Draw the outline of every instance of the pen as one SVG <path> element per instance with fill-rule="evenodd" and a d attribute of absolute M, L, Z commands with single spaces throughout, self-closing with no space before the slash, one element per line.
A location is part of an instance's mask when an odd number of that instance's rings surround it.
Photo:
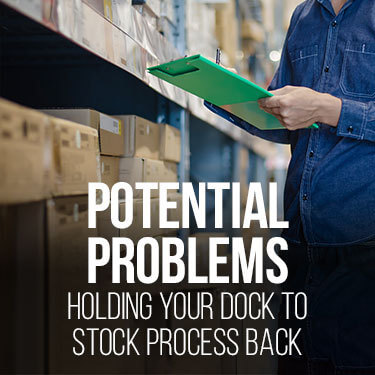
<path fill-rule="evenodd" d="M 221 56 L 221 52 L 220 48 L 217 48 L 216 55 L 216 64 L 219 64 L 220 65 Z"/>

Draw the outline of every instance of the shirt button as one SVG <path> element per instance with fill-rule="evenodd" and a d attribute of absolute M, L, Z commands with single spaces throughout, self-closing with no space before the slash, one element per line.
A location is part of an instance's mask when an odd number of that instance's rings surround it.
<path fill-rule="evenodd" d="M 306 201 L 307 201 L 308 197 L 307 194 L 304 194 L 303 196 L 303 200 Z"/>
<path fill-rule="evenodd" d="M 314 151 L 310 151 L 309 156 L 311 159 L 314 155 Z"/>
<path fill-rule="evenodd" d="M 354 129 L 353 128 L 352 126 L 349 126 L 347 130 L 350 134 L 352 134 Z"/>
<path fill-rule="evenodd" d="M 332 22 L 332 27 L 334 27 L 334 29 L 337 25 L 337 21 L 336 20 Z"/>
<path fill-rule="evenodd" d="M 327 74 L 328 73 L 330 69 L 329 66 L 326 66 L 324 70 Z"/>

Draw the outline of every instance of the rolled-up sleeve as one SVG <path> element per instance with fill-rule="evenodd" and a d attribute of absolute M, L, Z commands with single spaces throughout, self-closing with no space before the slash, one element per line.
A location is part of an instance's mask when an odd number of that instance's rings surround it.
<path fill-rule="evenodd" d="M 342 99 L 342 106 L 341 113 L 337 127 L 337 136 L 347 137 L 359 140 L 365 140 L 375 142 L 375 102 L 371 102 L 365 103 L 353 100 L 346 99 Z"/>

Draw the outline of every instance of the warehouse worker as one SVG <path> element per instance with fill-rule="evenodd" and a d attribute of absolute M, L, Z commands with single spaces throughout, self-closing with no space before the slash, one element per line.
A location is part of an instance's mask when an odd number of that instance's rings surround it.
<path fill-rule="evenodd" d="M 291 144 L 292 156 L 288 172 L 285 191 L 285 218 L 291 223 L 283 235 L 290 242 L 287 257 L 289 276 L 285 289 L 291 291 L 306 291 L 308 298 L 308 318 L 303 321 L 281 323 L 303 328 L 303 341 L 304 355 L 279 359 L 279 374 L 334 374 L 338 368 L 341 374 L 375 374 L 375 160 L 375 0 L 306 0 L 295 9 L 287 35 L 280 64 L 270 87 L 275 97 L 259 100 L 260 107 L 278 118 L 286 130 L 262 131 L 237 118 L 237 124 L 252 134 L 279 143 Z M 320 129 L 307 129 L 314 123 L 318 123 Z"/>

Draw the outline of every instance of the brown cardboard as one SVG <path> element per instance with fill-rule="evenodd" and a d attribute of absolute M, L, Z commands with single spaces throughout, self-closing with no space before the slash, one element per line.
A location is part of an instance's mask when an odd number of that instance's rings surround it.
<path fill-rule="evenodd" d="M 53 116 L 91 127 L 97 130 L 99 134 L 100 149 L 100 153 L 104 155 L 120 156 L 124 156 L 124 144 L 123 127 L 121 120 L 101 113 L 91 109 L 46 109 L 42 111 L 51 116 Z"/>
<path fill-rule="evenodd" d="M 237 57 L 236 55 L 239 48 L 238 45 L 239 36 L 238 27 L 238 23 L 236 15 L 236 0 L 230 0 L 223 4 L 216 12 L 216 35 L 219 45 L 223 52 L 223 57 L 226 58 L 227 62 L 230 66 L 235 66 L 237 62 Z"/>
<path fill-rule="evenodd" d="M 54 161 L 53 196 L 88 194 L 88 183 L 100 181 L 100 172 L 97 131 L 89 127 L 61 119 L 52 119 L 54 126 Z"/>
<path fill-rule="evenodd" d="M 105 210 L 97 213 L 97 224 L 98 236 L 104 238 L 112 244 L 112 238 L 120 236 L 120 230 L 112 225 L 111 218 L 111 206 Z M 121 210 L 121 206 L 124 205 L 124 201 L 119 201 L 119 211 L 120 219 L 123 220 L 124 216 L 124 209 Z"/>
<path fill-rule="evenodd" d="M 125 149 L 124 156 L 129 157 L 137 157 L 153 159 L 159 159 L 159 147 L 160 127 L 159 125 L 135 115 L 118 115 L 120 116 L 115 116 L 123 122 L 124 127 Z"/>
<path fill-rule="evenodd" d="M 18 105 L 0 98 L 0 204 L 9 204 L 40 200 L 50 196 L 52 155 L 51 151 L 52 145 L 52 129 L 48 117 L 41 113 Z"/>
<path fill-rule="evenodd" d="M 169 209 L 168 212 L 167 217 L 168 221 L 175 221 L 179 222 L 181 228 L 182 218 L 182 194 L 176 192 L 172 192 L 168 194 L 168 201 L 172 201 L 177 203 L 177 208 L 175 209 Z M 168 231 L 172 233 L 178 229 L 167 229 Z"/>
<path fill-rule="evenodd" d="M 127 237 L 136 242 L 143 237 L 154 237 L 166 234 L 174 234 L 179 229 L 173 228 L 160 228 L 159 221 L 159 214 L 160 206 L 158 197 L 150 200 L 151 220 L 151 228 L 143 228 L 143 199 L 133 199 L 133 224 L 128 228 L 119 230 L 112 225 L 111 218 L 111 212 L 110 208 L 97 214 L 97 219 L 98 235 L 106 239 L 111 242 L 113 237 Z M 177 221 L 181 224 L 182 212 L 182 195 L 178 193 L 170 193 L 167 200 L 177 202 L 177 209 L 169 209 L 167 216 L 168 221 Z M 125 200 L 119 200 L 119 212 L 120 220 L 125 219 Z"/>
<path fill-rule="evenodd" d="M 174 162 L 179 163 L 181 159 L 181 137 L 179 129 L 176 128 L 167 124 L 160 124 L 160 159 L 162 160 Z"/>
<path fill-rule="evenodd" d="M 151 228 L 143 228 L 143 199 L 134 199 L 133 202 L 133 224 L 128 228 L 124 229 L 120 229 L 120 237 L 127 237 L 131 239 L 135 242 L 138 242 L 141 238 L 146 237 L 153 237 L 158 235 L 162 233 L 159 227 L 159 199 L 151 199 Z M 120 215 L 125 216 L 125 203 L 120 205 Z"/>
<path fill-rule="evenodd" d="M 87 281 L 88 238 L 96 236 L 98 231 L 88 228 L 88 197 L 85 195 L 73 197 L 61 197 L 47 201 L 47 216 L 48 266 L 49 270 L 48 275 L 49 324 L 48 329 L 49 342 L 48 349 L 50 373 L 81 373 L 93 362 L 73 355 L 72 350 L 72 330 L 78 326 L 85 329 L 86 321 L 67 320 L 68 292 L 90 291 Z M 95 291 L 100 291 L 100 285 L 94 285 Z"/>
<path fill-rule="evenodd" d="M 80 195 L 82 196 L 63 197 L 47 200 L 47 232 L 48 244 L 49 264 L 52 269 L 68 266 L 70 275 L 75 275 L 87 267 L 87 238 L 90 236 L 97 236 L 97 231 L 93 229 L 88 229 L 88 195 Z M 51 280 L 54 280 L 53 271 L 50 275 Z M 84 278 L 87 280 L 87 273 Z"/>
<path fill-rule="evenodd" d="M 163 273 L 162 267 L 163 251 L 163 238 L 168 237 L 178 237 L 177 231 L 169 233 L 154 237 L 158 244 L 159 250 L 159 277 Z M 147 289 L 151 292 L 155 294 L 167 289 L 169 286 L 172 291 L 175 286 L 176 285 L 164 284 L 161 283 L 161 276 L 158 281 L 150 285 L 149 284 Z M 149 252 L 145 252 L 145 270 L 147 275 L 151 274 L 152 269 L 155 265 L 152 264 L 152 259 Z M 175 264 L 171 264 L 172 274 L 174 274 L 177 272 L 177 268 Z"/>
<path fill-rule="evenodd" d="M 102 155 L 100 158 L 100 163 L 101 181 L 107 185 L 109 189 L 111 189 L 113 185 L 119 181 L 119 163 L 120 159 L 119 157 L 105 156 Z"/>
<path fill-rule="evenodd" d="M 241 26 L 241 35 L 243 39 L 250 39 L 255 41 L 256 42 L 261 43 L 264 41 L 265 37 L 265 33 L 263 25 L 256 21 L 252 19 L 246 19 L 248 20 L 243 20 Z"/>
<path fill-rule="evenodd" d="M 151 214 L 151 228 L 143 228 L 143 199 L 133 199 L 133 224 L 128 228 L 124 229 L 120 229 L 120 237 L 127 237 L 131 239 L 135 242 L 138 242 L 141 238 L 146 237 L 154 237 L 168 232 L 168 229 L 161 229 L 159 225 L 159 199 L 151 199 L 151 204 L 150 208 Z M 125 202 L 120 203 L 120 217 L 125 217 Z"/>
<path fill-rule="evenodd" d="M 133 188 L 134 198 L 138 198 L 142 195 L 142 191 L 134 189 L 136 182 L 177 182 L 177 167 L 175 163 L 165 162 L 151 159 L 133 158 L 121 158 L 119 165 L 119 177 L 121 181 L 129 183 Z M 158 194 L 158 190 L 151 190 L 151 196 L 155 198 Z"/>
<path fill-rule="evenodd" d="M 46 271 L 45 267 L 44 236 L 45 208 L 44 201 L 0 207 L 0 237 L 1 251 L 0 274 L 0 292 L 2 297 L 1 306 L 2 317 L 1 322 L 0 350 L 2 354 L 1 367 L 2 372 L 11 374 L 28 373 L 41 374 L 47 372 L 45 368 L 45 324 L 46 318 L 45 281 Z"/>
<path fill-rule="evenodd" d="M 246 205 L 248 192 L 249 178 L 249 151 L 245 147 L 241 147 L 240 149 L 239 156 L 239 161 L 240 183 L 240 197 L 241 203 L 244 207 Z"/>
<path fill-rule="evenodd" d="M 160 182 L 176 182 L 178 181 L 178 177 L 177 166 L 175 163 L 169 162 L 164 162 L 164 168 L 162 169 L 162 173 Z"/>

